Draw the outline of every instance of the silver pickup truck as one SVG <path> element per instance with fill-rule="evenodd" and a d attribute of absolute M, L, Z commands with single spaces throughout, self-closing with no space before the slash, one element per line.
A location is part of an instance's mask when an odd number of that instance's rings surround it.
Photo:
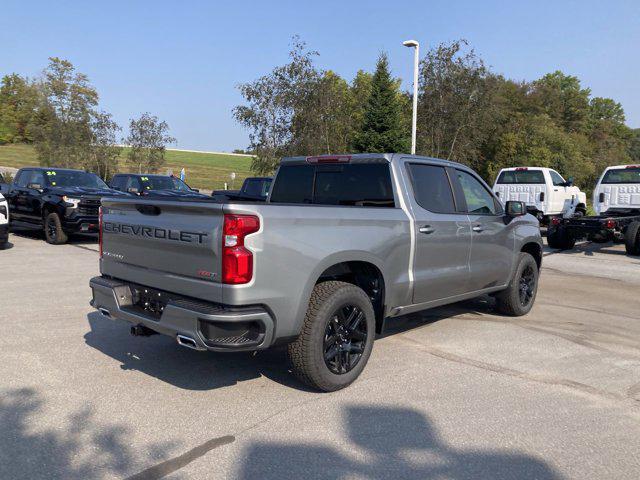
<path fill-rule="evenodd" d="M 104 317 L 129 321 L 133 335 L 160 333 L 174 337 L 180 345 L 197 350 L 230 351 L 263 349 L 286 343 L 293 370 L 300 379 L 319 390 L 330 391 L 345 387 L 358 377 L 368 360 L 376 333 L 393 317 L 487 294 L 495 296 L 497 310 L 508 315 L 524 315 L 531 309 L 535 299 L 542 256 L 542 243 L 536 218 L 525 213 L 525 204 L 514 201 L 503 206 L 479 176 L 467 167 L 453 162 L 399 154 L 361 154 L 351 155 L 283 158 L 266 202 L 226 203 L 196 199 L 103 198 L 101 211 L 100 276 L 89 281 L 93 294 L 92 304 Z"/>

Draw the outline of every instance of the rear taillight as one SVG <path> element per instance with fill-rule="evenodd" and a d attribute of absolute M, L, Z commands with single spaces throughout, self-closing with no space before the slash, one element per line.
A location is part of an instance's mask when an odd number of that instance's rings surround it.
<path fill-rule="evenodd" d="M 553 217 L 551 220 L 551 222 L 553 226 L 557 226 L 561 224 L 562 223 L 562 219 L 559 217 Z"/>
<path fill-rule="evenodd" d="M 99 255 L 101 259 L 103 256 L 103 210 L 101 206 L 99 208 Z"/>
<path fill-rule="evenodd" d="M 605 201 L 605 196 L 604 192 L 601 192 L 599 195 L 599 201 L 600 203 L 604 203 Z"/>
<path fill-rule="evenodd" d="M 617 225 L 616 221 L 613 219 L 607 219 L 605 223 L 605 227 L 608 229 L 614 229 Z"/>
<path fill-rule="evenodd" d="M 540 202 L 544 202 L 545 198 L 545 192 L 541 192 L 540 195 Z"/>
<path fill-rule="evenodd" d="M 514 170 L 518 171 L 528 171 L 528 167 L 519 167 Z"/>
<path fill-rule="evenodd" d="M 224 220 L 222 246 L 222 283 L 229 284 L 244 284 L 251 281 L 253 272 L 253 253 L 244 246 L 245 236 L 258 231 L 260 227 L 259 217 L 252 215 L 240 215 L 224 214 Z"/>

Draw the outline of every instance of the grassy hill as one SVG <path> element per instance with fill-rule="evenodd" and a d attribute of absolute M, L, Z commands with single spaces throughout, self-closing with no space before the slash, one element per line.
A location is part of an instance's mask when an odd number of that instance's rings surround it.
<path fill-rule="evenodd" d="M 161 174 L 170 168 L 176 175 L 185 167 L 187 184 L 195 188 L 206 189 L 210 190 L 223 188 L 224 182 L 228 182 L 231 189 L 230 173 L 235 171 L 236 175 L 234 186 L 238 189 L 245 177 L 250 176 L 251 157 L 222 154 L 168 150 L 166 154 L 167 163 Z M 29 166 L 35 166 L 39 164 L 33 147 L 29 145 L 1 145 L 0 150 L 0 166 L 19 168 Z M 120 170 L 124 172 L 128 171 L 125 161 L 126 149 L 122 150 L 120 157 Z"/>

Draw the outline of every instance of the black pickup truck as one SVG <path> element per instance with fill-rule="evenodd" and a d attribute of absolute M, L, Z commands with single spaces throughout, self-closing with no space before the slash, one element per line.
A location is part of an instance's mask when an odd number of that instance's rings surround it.
<path fill-rule="evenodd" d="M 244 180 L 241 190 L 214 190 L 211 195 L 222 200 L 237 201 L 235 200 L 241 201 L 245 200 L 252 201 L 266 201 L 273 179 L 272 177 L 249 177 Z"/>
<path fill-rule="evenodd" d="M 13 183 L 9 186 L 5 195 L 9 206 L 11 227 L 44 230 L 46 241 L 51 244 L 63 244 L 67 242 L 69 235 L 76 233 L 97 233 L 99 228 L 99 210 L 101 197 L 126 195 L 109 188 L 97 175 L 79 170 L 34 167 L 18 170 Z"/>
<path fill-rule="evenodd" d="M 172 175 L 144 174 L 122 173 L 113 176 L 109 184 L 110 188 L 133 195 L 144 196 L 150 196 L 148 195 L 167 197 L 208 197 L 203 195 L 199 194 L 199 190 L 192 188 L 179 178 Z"/>

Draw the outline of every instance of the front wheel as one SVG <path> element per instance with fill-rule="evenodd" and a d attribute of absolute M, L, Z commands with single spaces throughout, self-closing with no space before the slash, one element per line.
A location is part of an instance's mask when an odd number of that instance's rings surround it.
<path fill-rule="evenodd" d="M 375 317 L 371 301 L 363 290 L 353 284 L 337 281 L 328 281 L 317 284 L 314 288 L 300 336 L 288 346 L 288 354 L 294 374 L 307 385 L 322 391 L 336 391 L 349 385 L 360 375 L 370 356 L 375 335 Z"/>
<path fill-rule="evenodd" d="M 531 309 L 535 301 L 538 286 L 539 272 L 538 266 L 533 256 L 528 253 L 521 252 L 519 255 L 518 264 L 514 275 L 509 285 L 506 290 L 500 292 L 496 295 L 497 309 L 500 313 L 512 316 L 522 316 L 527 314 Z"/>
<path fill-rule="evenodd" d="M 44 228 L 45 236 L 47 243 L 55 245 L 59 245 L 64 244 L 68 241 L 68 235 L 64 232 L 60 218 L 57 213 L 49 213 L 45 218 L 45 223 Z"/>

